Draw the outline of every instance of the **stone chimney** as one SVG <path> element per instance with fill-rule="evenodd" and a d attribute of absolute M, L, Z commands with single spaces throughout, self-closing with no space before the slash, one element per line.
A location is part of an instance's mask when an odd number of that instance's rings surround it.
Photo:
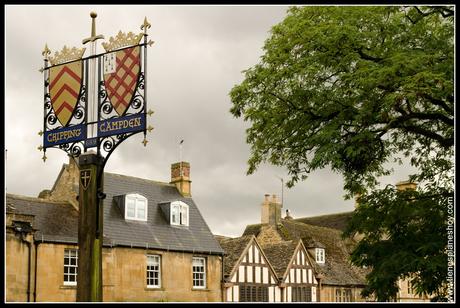
<path fill-rule="evenodd" d="M 191 197 L 191 192 L 190 169 L 190 164 L 187 162 L 178 162 L 171 165 L 171 184 L 175 184 L 178 190 L 182 196 L 187 197 Z"/>
<path fill-rule="evenodd" d="M 282 205 L 275 194 L 273 194 L 271 199 L 269 194 L 265 194 L 265 198 L 263 203 L 262 204 L 262 208 L 261 223 L 263 224 L 276 225 L 280 222 L 281 216 L 281 209 Z"/>
<path fill-rule="evenodd" d="M 397 190 L 402 191 L 407 190 L 405 189 L 410 189 L 415 190 L 417 186 L 417 183 L 406 180 L 408 181 L 401 181 L 397 183 L 396 184 Z"/>

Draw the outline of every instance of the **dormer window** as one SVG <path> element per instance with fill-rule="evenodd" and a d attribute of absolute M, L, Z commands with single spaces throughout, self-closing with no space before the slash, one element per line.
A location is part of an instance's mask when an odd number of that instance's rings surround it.
<path fill-rule="evenodd" d="M 188 216 L 189 218 L 189 206 L 183 202 L 181 201 L 173 201 L 175 202 L 171 202 L 170 219 L 171 225 L 189 226 Z"/>
<path fill-rule="evenodd" d="M 125 219 L 143 221 L 147 221 L 148 201 L 144 196 L 137 194 L 129 194 L 125 196 Z"/>
<path fill-rule="evenodd" d="M 325 262 L 325 249 L 321 248 L 316 248 L 316 262 L 320 264 L 324 264 Z"/>

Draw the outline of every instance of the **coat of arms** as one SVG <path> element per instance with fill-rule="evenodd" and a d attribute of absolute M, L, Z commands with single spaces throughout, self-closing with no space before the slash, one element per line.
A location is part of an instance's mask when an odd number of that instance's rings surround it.
<path fill-rule="evenodd" d="M 76 58 L 81 58 L 84 51 L 84 49 L 79 50 L 75 48 L 71 49 L 64 47 L 63 51 L 59 54 L 58 52 L 53 59 L 50 59 L 51 63 L 56 65 L 50 68 L 49 77 L 49 91 L 51 103 L 55 114 L 62 126 L 67 126 L 72 116 L 78 101 L 82 85 L 83 67 L 81 60 L 60 64 L 61 61 L 64 61 L 70 57 Z"/>
<path fill-rule="evenodd" d="M 134 47 L 125 48 L 106 54 L 104 58 L 104 78 L 107 94 L 113 107 L 119 116 L 123 116 L 130 105 L 132 99 L 135 92 L 141 68 L 140 55 L 140 46 L 132 46 Z M 131 32 L 127 34 L 120 32 L 115 39 L 111 38 L 110 44 L 102 44 L 109 52 L 112 48 L 116 48 L 125 45 L 132 45 L 137 44 L 143 35 L 135 35 Z"/>

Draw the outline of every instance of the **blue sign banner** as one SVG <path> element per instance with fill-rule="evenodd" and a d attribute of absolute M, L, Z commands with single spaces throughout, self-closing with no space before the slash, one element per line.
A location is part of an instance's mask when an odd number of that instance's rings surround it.
<path fill-rule="evenodd" d="M 112 119 L 105 120 L 98 123 L 98 137 L 103 137 L 127 133 L 137 132 L 145 130 L 146 123 L 145 118 L 145 113 L 142 113 L 123 117 L 119 117 Z"/>
<path fill-rule="evenodd" d="M 57 145 L 76 142 L 86 139 L 86 126 L 82 124 L 78 125 L 47 131 L 45 131 L 44 136 L 44 148 L 52 147 Z"/>

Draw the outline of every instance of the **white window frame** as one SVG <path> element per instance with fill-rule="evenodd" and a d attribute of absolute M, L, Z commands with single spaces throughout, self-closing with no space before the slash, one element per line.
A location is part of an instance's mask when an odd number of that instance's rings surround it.
<path fill-rule="evenodd" d="M 161 255 L 153 255 L 149 254 L 147 255 L 146 256 L 146 287 L 149 288 L 161 288 Z M 159 273 L 158 274 L 158 283 L 157 285 L 153 284 L 148 284 L 156 278 L 152 277 L 148 277 L 150 272 L 154 273 L 155 272 Z M 149 266 L 157 266 L 158 268 L 157 270 L 151 269 L 149 269 Z"/>
<path fill-rule="evenodd" d="M 124 205 L 125 211 L 125 219 L 128 220 L 147 221 L 148 213 L 148 199 L 143 196 L 139 194 L 127 194 L 125 197 L 125 207 Z M 134 201 L 134 217 L 130 216 L 128 216 L 128 201 L 131 201 L 130 200 Z M 139 218 L 138 216 L 141 204 L 139 203 L 144 202 L 145 202 L 145 213 L 144 217 Z"/>
<path fill-rule="evenodd" d="M 181 201 L 175 201 L 170 203 L 170 221 L 171 225 L 185 226 L 189 226 L 189 206 L 185 203 Z M 173 220 L 174 215 L 172 214 L 176 213 L 177 215 L 178 221 Z"/>
<path fill-rule="evenodd" d="M 65 248 L 64 251 L 64 259 L 63 266 L 64 264 L 63 279 L 63 284 L 67 286 L 75 286 L 77 285 L 78 265 L 78 249 L 70 248 Z M 75 277 L 75 281 L 71 281 L 68 279 L 71 275 Z M 70 268 L 75 268 L 75 273 L 70 273 Z M 75 265 L 70 264 L 73 259 L 75 259 Z M 68 259 L 68 264 L 66 264 L 66 259 Z"/>
<path fill-rule="evenodd" d="M 316 259 L 315 257 L 316 262 L 320 264 L 324 264 L 325 262 L 325 249 L 323 248 L 316 248 L 316 253 L 315 251 Z"/>
<path fill-rule="evenodd" d="M 193 289 L 206 289 L 206 258 L 202 257 L 193 257 L 192 260 L 192 285 Z M 195 278 L 195 274 L 203 274 L 203 278 L 202 279 L 198 278 Z M 199 281 L 201 280 L 203 281 L 203 285 L 195 285 L 195 281 Z M 203 271 L 195 271 L 195 267 L 202 267 Z"/>

